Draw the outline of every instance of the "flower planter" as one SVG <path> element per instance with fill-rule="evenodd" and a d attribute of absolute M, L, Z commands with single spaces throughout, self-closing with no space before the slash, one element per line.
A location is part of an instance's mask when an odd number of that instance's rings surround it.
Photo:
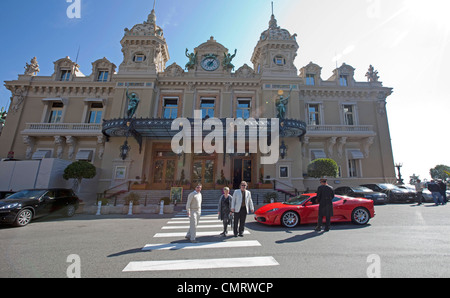
<path fill-rule="evenodd" d="M 259 189 L 273 189 L 273 184 L 271 183 L 259 183 L 258 186 Z"/>
<path fill-rule="evenodd" d="M 131 190 L 146 190 L 148 185 L 146 184 L 132 184 L 131 186 Z"/>

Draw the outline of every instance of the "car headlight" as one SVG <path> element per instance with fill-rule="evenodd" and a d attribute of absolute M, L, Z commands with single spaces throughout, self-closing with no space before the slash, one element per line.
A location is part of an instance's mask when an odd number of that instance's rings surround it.
<path fill-rule="evenodd" d="M 266 212 L 267 213 L 274 212 L 278 210 L 279 210 L 279 208 L 276 208 L 272 209 Z"/>
<path fill-rule="evenodd" d="M 16 208 L 20 206 L 20 203 L 10 203 L 12 204 L 3 205 L 5 206 L 0 206 L 0 210 L 12 209 Z"/>

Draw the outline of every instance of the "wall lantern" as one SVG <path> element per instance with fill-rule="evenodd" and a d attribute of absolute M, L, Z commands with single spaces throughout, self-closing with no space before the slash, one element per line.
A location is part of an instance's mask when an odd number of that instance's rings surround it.
<path fill-rule="evenodd" d="M 126 160 L 131 149 L 132 148 L 128 145 L 128 141 L 126 140 L 122 146 L 120 148 L 120 157 L 123 159 L 121 160 Z"/>

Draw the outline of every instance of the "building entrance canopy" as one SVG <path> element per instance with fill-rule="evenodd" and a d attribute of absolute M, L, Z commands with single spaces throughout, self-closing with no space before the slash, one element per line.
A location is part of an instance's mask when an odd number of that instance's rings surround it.
<path fill-rule="evenodd" d="M 170 140 L 185 128 L 181 125 L 179 129 L 172 130 L 173 119 L 114 119 L 104 121 L 102 131 L 108 140 L 112 137 L 134 137 L 141 148 L 143 138 L 150 138 L 156 140 Z M 300 138 L 306 134 L 306 123 L 302 121 L 289 119 L 279 121 L 279 136 L 289 138 L 297 137 Z M 253 119 L 245 121 L 245 138 L 247 139 L 255 137 L 259 137 L 260 130 L 257 128 L 262 126 L 267 128 L 268 136 L 272 130 L 273 120 L 269 119 Z M 207 119 L 202 119 L 202 137 L 209 136 L 214 130 L 217 134 L 219 128 L 209 129 L 204 125 Z M 227 124 L 229 125 L 228 119 L 223 118 L 218 120 L 220 120 L 223 130 L 222 136 L 227 136 Z M 196 132 L 195 124 L 198 119 L 188 119 L 191 129 L 191 136 L 194 137 Z M 239 134 L 239 130 L 235 130 L 235 136 L 244 137 Z M 239 119 L 234 122 L 235 126 Z"/>

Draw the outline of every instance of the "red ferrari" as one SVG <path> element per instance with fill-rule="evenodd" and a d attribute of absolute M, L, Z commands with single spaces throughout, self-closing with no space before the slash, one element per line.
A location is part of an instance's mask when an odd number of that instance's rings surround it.
<path fill-rule="evenodd" d="M 257 222 L 269 225 L 282 225 L 288 228 L 292 228 L 300 224 L 304 224 L 317 223 L 318 217 L 319 205 L 316 201 L 316 193 L 305 194 L 292 198 L 286 202 L 282 203 L 275 203 L 269 204 L 259 209 L 255 213 L 255 219 Z M 370 219 L 375 216 L 374 205 L 374 201 L 361 198 L 354 198 L 336 195 L 333 200 L 333 205 L 334 215 L 331 219 L 331 222 L 352 222 L 358 225 L 364 225 L 368 223 Z"/>

